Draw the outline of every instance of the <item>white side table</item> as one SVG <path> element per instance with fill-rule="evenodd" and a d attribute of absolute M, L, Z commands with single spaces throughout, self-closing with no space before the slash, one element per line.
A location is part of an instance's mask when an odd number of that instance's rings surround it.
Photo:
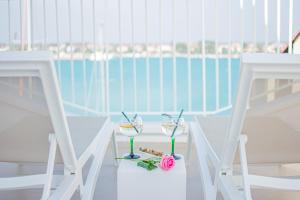
<path fill-rule="evenodd" d="M 185 165 L 184 158 L 181 154 L 182 159 L 176 161 L 174 168 L 168 171 L 165 171 L 159 168 L 149 171 L 136 165 L 138 163 L 133 161 L 127 160 L 122 160 L 119 165 L 117 179 L 118 177 L 118 200 L 168 200 L 166 199 L 175 200 L 186 200 L 186 170 Z"/>

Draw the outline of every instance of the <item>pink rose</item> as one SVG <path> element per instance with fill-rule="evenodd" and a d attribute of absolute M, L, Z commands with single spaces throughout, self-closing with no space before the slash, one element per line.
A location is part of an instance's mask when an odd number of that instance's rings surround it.
<path fill-rule="evenodd" d="M 175 160 L 173 156 L 166 155 L 162 156 L 162 158 L 160 164 L 161 169 L 165 170 L 169 170 L 173 168 L 175 165 Z"/>

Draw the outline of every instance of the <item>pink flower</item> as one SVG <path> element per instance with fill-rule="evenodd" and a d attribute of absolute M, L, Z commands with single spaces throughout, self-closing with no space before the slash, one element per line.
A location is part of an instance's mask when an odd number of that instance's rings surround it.
<path fill-rule="evenodd" d="M 169 170 L 173 168 L 175 165 L 175 161 L 173 157 L 174 156 L 164 155 L 161 160 L 160 165 L 161 169 L 165 170 Z"/>

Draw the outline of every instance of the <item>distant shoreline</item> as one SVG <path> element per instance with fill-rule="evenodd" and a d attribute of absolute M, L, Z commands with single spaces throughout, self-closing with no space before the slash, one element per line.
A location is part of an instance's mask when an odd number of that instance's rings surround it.
<path fill-rule="evenodd" d="M 108 59 L 108 60 L 115 59 L 123 58 L 127 59 L 130 58 L 134 59 L 145 58 L 156 58 L 160 59 L 160 57 L 165 58 L 173 58 L 173 55 L 171 54 L 165 54 L 160 56 L 160 54 L 152 55 L 148 55 L 148 56 L 141 54 L 136 54 L 122 54 L 122 56 L 117 54 L 112 54 L 102 55 L 104 54 L 99 55 L 99 53 L 96 57 L 96 60 L 99 61 L 105 60 Z M 202 55 L 189 55 L 189 56 L 186 54 L 176 54 L 175 57 L 179 58 L 181 57 L 195 59 L 195 58 L 202 59 L 203 57 Z M 218 55 L 208 54 L 204 56 L 206 58 L 210 58 L 214 59 L 219 58 L 223 59 L 224 58 L 229 58 L 229 55 Z M 82 60 L 83 58 L 82 53 L 81 55 L 77 55 L 73 54 L 73 60 Z M 71 58 L 71 56 L 67 55 L 62 56 L 61 54 L 59 58 L 61 60 L 70 60 Z M 84 59 L 89 60 L 94 60 L 94 55 L 90 55 L 92 56 L 84 56 Z M 232 54 L 230 57 L 234 59 L 239 58 L 240 56 L 236 54 Z"/>

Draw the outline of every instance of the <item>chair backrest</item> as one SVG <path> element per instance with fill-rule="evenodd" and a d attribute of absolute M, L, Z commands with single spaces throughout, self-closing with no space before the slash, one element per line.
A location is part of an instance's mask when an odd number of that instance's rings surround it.
<path fill-rule="evenodd" d="M 241 72 L 237 95 L 230 123 L 228 129 L 226 139 L 223 150 L 222 167 L 226 168 L 230 168 L 234 161 L 238 145 L 237 141 L 242 133 L 249 135 L 252 139 L 249 145 L 258 145 L 261 141 L 266 150 L 270 149 L 264 142 L 269 142 L 269 147 L 276 145 L 280 148 L 300 151 L 299 147 L 300 137 L 300 126 L 295 127 L 295 123 L 292 124 L 285 121 L 287 112 L 292 116 L 296 114 L 294 111 L 300 108 L 300 103 L 299 92 L 291 92 L 284 88 L 279 92 L 275 92 L 270 94 L 266 94 L 267 98 L 259 102 L 251 101 L 253 96 L 258 97 L 256 89 L 269 82 L 291 82 L 293 84 L 295 80 L 300 80 L 300 55 L 278 54 L 243 54 L 241 57 Z M 276 141 L 279 133 L 289 133 L 285 136 L 291 135 L 293 139 L 289 142 L 285 141 Z M 293 156 L 289 158 L 278 154 L 273 157 L 281 160 L 286 158 L 287 162 L 296 160 L 300 161 L 300 157 Z M 264 141 L 260 140 L 260 137 L 268 133 L 272 136 Z M 254 154 L 262 153 L 254 150 Z M 255 159 L 260 160 L 259 156 L 251 159 Z M 251 110 L 259 111 L 256 113 Z M 269 89 L 266 87 L 265 91 Z"/>
<path fill-rule="evenodd" d="M 1 52 L 0 55 L 0 151 L 0 161 L 27 162 L 42 162 L 47 160 L 48 145 L 48 137 L 50 133 L 54 133 L 58 142 L 59 148 L 65 167 L 70 170 L 75 170 L 77 162 L 68 126 L 63 107 L 52 55 L 48 52 L 40 52 Z"/>

